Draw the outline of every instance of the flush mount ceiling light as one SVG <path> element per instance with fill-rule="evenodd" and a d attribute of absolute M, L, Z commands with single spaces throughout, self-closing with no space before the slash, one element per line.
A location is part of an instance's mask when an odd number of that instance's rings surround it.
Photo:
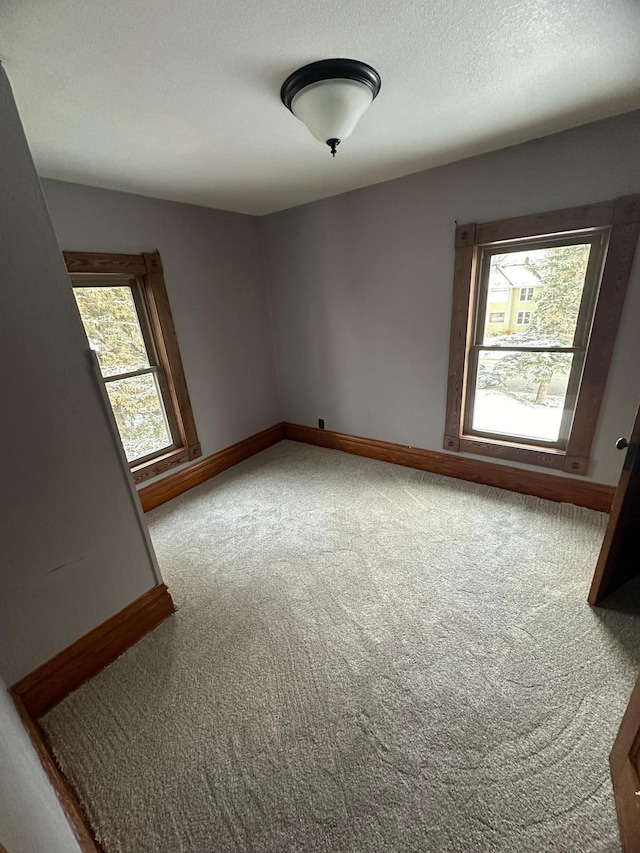
<path fill-rule="evenodd" d="M 286 79 L 281 89 L 281 100 L 293 114 L 305 124 L 314 137 L 328 145 L 334 158 L 337 145 L 351 134 L 361 117 L 378 94 L 381 86 L 381 78 L 377 71 L 366 63 L 349 59 L 335 58 L 315 62 L 298 69 Z"/>

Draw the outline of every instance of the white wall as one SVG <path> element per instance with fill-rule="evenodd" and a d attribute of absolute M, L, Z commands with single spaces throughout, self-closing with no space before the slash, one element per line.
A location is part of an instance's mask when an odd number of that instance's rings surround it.
<path fill-rule="evenodd" d="M 80 848 L 32 745 L 7 692 L 5 683 L 0 678 L 0 841 L 9 853 L 76 853 Z"/>
<path fill-rule="evenodd" d="M 0 402 L 3 411 L 0 421 L 0 526 L 0 675 L 10 685 L 154 586 L 153 569 L 87 354 L 87 344 L 63 262 L 5 73 L 0 67 Z"/>
<path fill-rule="evenodd" d="M 640 192 L 640 112 L 635 112 L 524 144 L 268 216 L 263 221 L 263 238 L 270 295 L 283 420 L 315 426 L 321 416 L 329 429 L 441 451 L 444 428 L 453 272 L 455 223 L 479 222 L 611 199 L 621 195 Z M 590 479 L 615 484 L 623 458 L 612 446 L 617 436 L 628 433 L 640 395 L 640 334 L 640 264 L 636 261 L 595 442 Z"/>
<path fill-rule="evenodd" d="M 281 421 L 258 220 L 250 216 L 155 200 L 135 195 L 46 180 L 42 184 L 60 245 L 66 250 L 124 253 L 160 252 L 196 424 L 204 456 L 208 455 Z"/>

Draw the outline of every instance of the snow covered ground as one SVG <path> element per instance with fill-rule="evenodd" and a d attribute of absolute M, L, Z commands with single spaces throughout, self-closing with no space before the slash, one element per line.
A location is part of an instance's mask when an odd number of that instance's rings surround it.
<path fill-rule="evenodd" d="M 557 441 L 563 412 L 564 396 L 549 396 L 544 405 L 535 405 L 531 402 L 517 399 L 496 389 L 476 389 L 472 429 L 496 433 L 500 433 L 550 441 Z"/>

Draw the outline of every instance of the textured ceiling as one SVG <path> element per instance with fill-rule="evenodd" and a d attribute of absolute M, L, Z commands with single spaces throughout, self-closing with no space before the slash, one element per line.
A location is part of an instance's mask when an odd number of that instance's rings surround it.
<path fill-rule="evenodd" d="M 314 200 L 640 107 L 640 4 L 634 0 L 370 0 L 367 4 L 350 0 L 276 0 L 5 0 L 0 10 L 0 55 L 11 81 L 37 166 L 43 176 L 259 215 Z M 333 56 L 348 56 L 372 63 L 382 75 L 382 92 L 334 159 L 278 101 L 282 80 L 301 64 Z"/>

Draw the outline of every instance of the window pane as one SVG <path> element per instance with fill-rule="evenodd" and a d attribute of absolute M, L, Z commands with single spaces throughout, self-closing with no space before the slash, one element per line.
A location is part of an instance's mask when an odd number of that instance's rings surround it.
<path fill-rule="evenodd" d="M 591 244 L 578 244 L 497 254 L 490 256 L 487 298 L 482 340 L 485 345 L 497 346 L 572 346 L 581 302 Z"/>
<path fill-rule="evenodd" d="M 107 376 L 130 372 L 151 366 L 150 365 L 131 289 L 127 284 L 113 286 L 74 286 L 74 293 L 91 348 L 96 351 L 103 376 Z"/>
<path fill-rule="evenodd" d="M 511 352 L 505 353 L 481 350 L 479 355 L 472 423 L 472 429 L 496 434 L 554 442 L 558 441 L 573 355 L 569 353 L 545 353 Z"/>
<path fill-rule="evenodd" d="M 115 380 L 105 383 L 128 461 L 132 461 L 170 446 L 172 441 L 155 375 L 150 373 Z"/>

